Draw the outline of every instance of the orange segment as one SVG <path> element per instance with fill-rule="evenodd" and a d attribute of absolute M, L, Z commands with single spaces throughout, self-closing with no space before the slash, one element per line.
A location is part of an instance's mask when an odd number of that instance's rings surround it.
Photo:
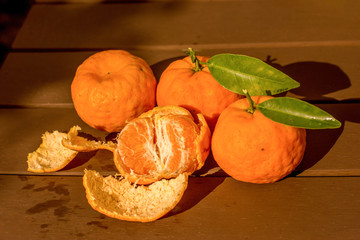
<path fill-rule="evenodd" d="M 196 153 L 196 144 L 194 144 L 199 134 L 199 127 L 191 119 L 180 116 L 165 116 L 167 117 L 157 118 L 156 121 L 156 127 L 155 131 L 156 133 L 157 139 L 156 143 L 159 149 L 159 154 L 161 162 L 165 169 L 164 170 L 171 172 L 178 172 L 186 171 L 193 172 L 197 166 L 195 165 L 197 156 Z"/>
<path fill-rule="evenodd" d="M 149 118 L 140 118 L 133 121 L 128 124 L 119 135 L 118 140 L 118 152 L 127 171 L 132 171 L 136 174 L 151 174 L 153 171 L 164 174 L 187 171 L 194 171 L 195 167 L 192 161 L 196 160 L 196 145 L 194 144 L 199 133 L 198 126 L 188 118 L 180 116 L 172 116 L 160 116 L 153 120 Z"/>
<path fill-rule="evenodd" d="M 155 143 L 154 123 L 150 120 L 152 119 L 145 118 L 141 119 L 137 119 L 126 125 L 122 132 L 118 135 L 118 146 L 117 150 L 120 155 L 123 156 L 123 165 L 126 171 L 133 171 L 137 174 L 150 174 L 150 171 L 154 171 L 158 169 L 155 162 L 158 160 L 158 155 Z"/>

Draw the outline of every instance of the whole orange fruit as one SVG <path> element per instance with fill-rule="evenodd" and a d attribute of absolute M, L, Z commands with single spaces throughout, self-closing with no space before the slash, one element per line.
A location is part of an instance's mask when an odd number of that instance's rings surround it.
<path fill-rule="evenodd" d="M 126 121 L 134 118 L 154 107 L 156 103 L 155 95 L 157 82 L 149 65 L 142 59 L 124 50 L 107 50 L 96 53 L 88 58 L 78 67 L 71 86 L 72 99 L 77 113 L 82 120 L 90 126 L 97 129 L 109 132 L 117 132 L 121 130 Z"/>
<path fill-rule="evenodd" d="M 211 145 L 213 155 L 215 160 L 222 169 L 228 174 L 234 178 L 241 181 L 255 183 L 271 183 L 280 180 L 289 174 L 298 166 L 302 159 L 304 154 L 306 143 L 306 130 L 289 126 L 275 122 L 264 116 L 259 110 L 255 110 L 252 114 L 247 111 L 250 105 L 248 100 L 244 98 L 235 102 L 229 106 L 221 113 L 213 133 Z M 271 98 L 270 96 L 257 96 L 251 98 L 256 105 Z"/>
<path fill-rule="evenodd" d="M 176 105 L 184 107 L 194 113 L 202 113 L 204 116 L 211 130 L 213 130 L 219 115 L 228 105 L 239 99 L 239 95 L 228 90 L 223 87 L 213 78 L 206 65 L 200 66 L 195 62 L 193 62 L 191 56 L 189 56 L 182 59 L 174 61 L 165 69 L 160 78 L 157 89 L 156 99 L 159 106 L 170 105 Z M 210 57 L 198 56 L 196 60 L 203 62 L 207 62 Z"/>

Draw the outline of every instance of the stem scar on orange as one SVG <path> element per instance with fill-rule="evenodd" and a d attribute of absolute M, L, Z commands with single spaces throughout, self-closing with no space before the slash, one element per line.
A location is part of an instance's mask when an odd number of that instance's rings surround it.
<path fill-rule="evenodd" d="M 239 99 L 241 96 L 228 90 L 221 86 L 211 75 L 207 66 L 200 63 L 201 62 L 207 62 L 210 57 L 196 56 L 194 52 L 190 49 L 190 56 L 184 58 L 173 62 L 165 69 L 160 78 L 157 88 L 156 98 L 158 106 L 172 105 L 176 105 L 184 107 L 194 113 L 202 113 L 204 116 L 211 130 L 213 130 L 218 117 L 223 110 L 230 104 Z"/>
<path fill-rule="evenodd" d="M 255 183 L 271 183 L 279 180 L 285 177 L 293 171 L 301 162 L 304 154 L 306 143 L 306 130 L 302 128 L 291 127 L 280 123 L 275 122 L 264 116 L 259 110 L 250 108 L 249 100 L 245 98 L 235 102 L 229 106 L 221 113 L 213 133 L 211 145 L 213 155 L 215 160 L 222 169 L 228 174 L 234 178 L 241 181 Z M 257 96 L 251 98 L 255 106 L 273 97 L 267 96 Z"/>
<path fill-rule="evenodd" d="M 155 96 L 157 83 L 152 71 L 148 64 L 142 59 L 124 50 L 107 50 L 96 53 L 88 58 L 78 67 L 71 86 L 72 99 L 77 113 L 82 120 L 90 126 L 97 129 L 109 132 L 117 132 L 121 130 L 126 121 L 130 120 L 151 109 L 155 106 L 156 102 Z"/>

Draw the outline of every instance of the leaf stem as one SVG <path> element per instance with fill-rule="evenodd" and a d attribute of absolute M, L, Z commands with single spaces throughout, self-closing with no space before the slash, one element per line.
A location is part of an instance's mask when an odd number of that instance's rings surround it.
<path fill-rule="evenodd" d="M 246 111 L 251 114 L 253 114 L 255 110 L 255 104 L 253 100 L 252 100 L 250 95 L 246 89 L 241 90 L 243 91 L 245 95 L 249 102 L 249 107 Z"/>
<path fill-rule="evenodd" d="M 199 61 L 194 50 L 191 48 L 189 48 L 189 52 L 188 50 L 187 55 L 189 55 L 191 59 L 192 63 L 194 63 L 195 64 L 194 71 L 197 72 L 202 70 L 203 68 L 202 63 L 203 65 L 203 63 Z"/>

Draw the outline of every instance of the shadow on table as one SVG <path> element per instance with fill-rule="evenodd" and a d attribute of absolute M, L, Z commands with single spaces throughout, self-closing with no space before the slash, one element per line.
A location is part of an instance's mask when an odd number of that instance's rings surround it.
<path fill-rule="evenodd" d="M 307 145 L 304 157 L 302 162 L 294 172 L 295 175 L 300 173 L 312 167 L 328 153 L 342 133 L 346 121 L 360 123 L 360 112 L 353 109 L 354 105 L 340 103 L 359 103 L 360 99 L 353 99 L 339 100 L 327 97 L 325 95 L 351 87 L 351 82 L 347 75 L 337 66 L 329 63 L 308 61 L 304 62 L 298 62 L 282 66 L 273 62 L 277 59 L 272 59 L 269 56 L 265 62 L 285 73 L 300 83 L 300 87 L 295 89 L 290 90 L 290 92 L 299 96 L 302 100 L 307 101 L 319 107 L 329 113 L 342 123 L 341 127 L 337 129 L 313 130 L 307 130 Z"/>
<path fill-rule="evenodd" d="M 155 77 L 158 83 L 161 76 L 161 75 L 168 66 L 173 62 L 177 60 L 184 59 L 182 58 L 186 57 L 186 56 L 185 52 L 183 56 L 180 56 L 167 59 L 164 60 L 159 62 L 152 65 L 151 66 L 151 70 L 152 68 Z"/>
<path fill-rule="evenodd" d="M 76 168 L 82 166 L 88 162 L 93 157 L 94 157 L 97 151 L 91 151 L 87 152 L 79 152 L 73 160 L 61 170 L 64 171 Z M 79 132 L 78 135 L 91 141 L 95 141 L 98 139 L 90 134 L 88 134 L 83 132 Z"/>
<path fill-rule="evenodd" d="M 11 49 L 11 45 L 23 23 L 24 20 L 32 4 L 32 0 L 2 0 L 0 3 L 0 68 L 8 53 Z"/>
<path fill-rule="evenodd" d="M 206 177 L 206 179 L 203 177 L 190 177 L 189 180 L 188 187 L 185 192 L 182 198 L 175 208 L 163 217 L 166 218 L 178 214 L 190 209 L 196 205 L 209 194 L 218 186 L 225 180 L 225 177 Z"/>

